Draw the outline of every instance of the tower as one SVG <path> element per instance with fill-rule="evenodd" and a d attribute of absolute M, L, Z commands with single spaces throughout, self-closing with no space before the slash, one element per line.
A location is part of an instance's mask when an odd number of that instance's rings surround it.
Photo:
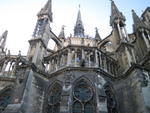
<path fill-rule="evenodd" d="M 112 41 L 115 45 L 119 45 L 121 41 L 125 41 L 129 40 L 125 26 L 125 22 L 126 18 L 125 17 L 118 9 L 113 0 L 111 2 L 111 10 L 110 23 L 111 27 L 112 26 L 113 32 L 115 39 L 114 37 Z"/>

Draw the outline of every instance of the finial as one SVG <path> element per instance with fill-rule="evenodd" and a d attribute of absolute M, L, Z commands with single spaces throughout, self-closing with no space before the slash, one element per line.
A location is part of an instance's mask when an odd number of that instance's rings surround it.
<path fill-rule="evenodd" d="M 17 55 L 21 56 L 21 51 L 19 49 L 19 54 Z"/>
<path fill-rule="evenodd" d="M 97 29 L 99 28 L 95 27 L 96 32 L 99 30 Z"/>
<path fill-rule="evenodd" d="M 62 25 L 62 30 L 64 30 L 66 26 L 64 25 Z"/>
<path fill-rule="evenodd" d="M 10 50 L 8 50 L 8 54 L 6 55 L 11 55 Z"/>
<path fill-rule="evenodd" d="M 131 11 L 134 12 L 133 8 Z"/>
<path fill-rule="evenodd" d="M 80 5 L 79 3 L 79 10 L 81 6 Z"/>

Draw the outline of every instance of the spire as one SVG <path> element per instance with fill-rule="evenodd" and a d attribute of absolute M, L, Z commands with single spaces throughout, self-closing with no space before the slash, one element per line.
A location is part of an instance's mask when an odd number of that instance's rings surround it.
<path fill-rule="evenodd" d="M 50 27 L 50 25 L 49 25 L 51 21 L 52 23 L 52 15 L 51 4 L 51 0 L 48 0 L 48 1 L 44 7 L 45 8 L 42 8 L 38 14 L 37 13 L 38 18 L 36 26 L 34 30 L 33 36 L 34 38 L 38 37 L 42 37 L 45 31 L 45 29 Z"/>
<path fill-rule="evenodd" d="M 96 26 L 95 31 L 96 29 L 95 39 L 101 41 L 101 38 L 98 31 L 98 28 Z"/>
<path fill-rule="evenodd" d="M 79 9 L 77 19 L 76 24 L 74 28 L 74 36 L 77 37 L 84 37 L 84 27 L 82 22 L 80 9 L 80 5 L 79 4 Z"/>
<path fill-rule="evenodd" d="M 116 19 L 117 21 L 119 19 L 122 25 L 123 24 L 124 24 L 125 19 L 126 20 L 124 15 L 119 11 L 113 0 L 111 0 L 111 13 L 110 20 L 110 24 L 112 27 Z"/>
<path fill-rule="evenodd" d="M 63 38 L 64 40 L 65 36 L 64 29 L 65 26 L 63 24 L 60 34 L 58 36 L 59 38 Z"/>
<path fill-rule="evenodd" d="M 43 7 L 37 15 L 39 17 L 43 17 L 41 16 L 47 15 L 50 21 L 52 22 L 52 9 L 50 8 L 52 8 L 51 4 L 51 0 L 48 0 L 48 1 L 44 7 L 44 9 Z"/>
<path fill-rule="evenodd" d="M 0 48 L 3 49 L 5 48 L 6 42 L 8 31 L 6 30 L 2 35 L 0 38 Z"/>
<path fill-rule="evenodd" d="M 136 11 L 132 10 L 132 15 L 134 24 L 133 25 L 133 30 L 135 31 L 139 28 L 145 28 L 146 27 L 144 23 L 143 23 L 135 12 Z"/>

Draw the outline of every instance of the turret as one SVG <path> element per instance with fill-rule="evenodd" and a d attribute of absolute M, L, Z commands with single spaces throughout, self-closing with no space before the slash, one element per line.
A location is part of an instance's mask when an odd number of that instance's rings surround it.
<path fill-rule="evenodd" d="M 84 37 L 84 26 L 83 26 L 82 19 L 81 19 L 81 13 L 79 8 L 79 11 L 78 11 L 77 21 L 76 21 L 76 24 L 74 28 L 74 35 L 75 37 Z M 80 7 L 79 7 L 80 8 Z"/>
<path fill-rule="evenodd" d="M 51 30 L 50 27 L 50 22 L 52 22 L 52 17 L 51 4 L 51 0 L 48 0 L 48 1 L 44 7 L 40 11 L 37 15 L 37 17 L 38 17 L 36 26 L 34 30 L 33 37 L 30 41 L 29 39 L 30 47 L 28 53 L 28 59 L 37 65 L 37 62 L 39 66 L 41 62 L 44 56 L 44 55 L 46 52 L 49 40 L 52 36 Z"/>
<path fill-rule="evenodd" d="M 33 35 L 34 38 L 41 37 L 42 37 L 46 29 L 46 27 L 50 27 L 49 23 L 50 24 L 51 21 L 52 23 L 52 17 L 51 4 L 51 0 L 48 0 L 48 1 L 45 6 L 45 7 L 41 9 L 39 13 L 37 14 L 38 18 L 37 22 Z"/>
<path fill-rule="evenodd" d="M 63 39 L 65 40 L 65 36 L 64 29 L 65 26 L 63 25 L 60 32 L 58 36 L 58 38 Z"/>
<path fill-rule="evenodd" d="M 133 30 L 134 32 L 140 29 L 145 28 L 146 28 L 146 25 L 143 23 L 135 12 L 136 11 L 132 10 L 132 16 L 134 24 L 133 25 Z"/>
<path fill-rule="evenodd" d="M 119 45 L 121 41 L 122 41 L 126 42 L 130 40 L 129 39 L 125 26 L 125 20 L 126 20 L 124 15 L 119 11 L 113 0 L 111 2 L 111 11 L 110 22 L 110 26 L 112 26 L 114 32 L 112 33 L 114 34 L 113 41 L 114 45 Z"/>
<path fill-rule="evenodd" d="M 95 40 L 101 41 L 102 40 L 99 34 L 98 29 L 99 28 L 95 28 L 96 32 L 95 30 Z"/>
<path fill-rule="evenodd" d="M 135 35 L 140 35 L 138 36 L 142 38 L 137 39 L 138 41 L 136 42 L 140 43 L 138 45 L 142 47 L 140 48 L 146 49 L 144 48 L 143 47 L 143 46 L 140 45 L 145 45 L 147 50 L 149 51 L 150 47 L 150 30 L 149 32 L 148 25 L 147 27 L 143 21 L 141 21 L 141 20 L 135 12 L 136 11 L 132 10 L 132 15 L 134 24 L 133 25 L 133 31 L 137 34 Z"/>
<path fill-rule="evenodd" d="M 124 24 L 125 20 L 126 20 L 124 15 L 119 11 L 113 0 L 111 2 L 111 12 L 110 21 L 110 25 L 113 26 L 116 24 L 119 24 L 121 28 L 123 25 L 124 27 Z"/>
<path fill-rule="evenodd" d="M 6 42 L 8 31 L 6 30 L 2 35 L 0 38 L 0 49 L 4 50 L 6 43 Z"/>

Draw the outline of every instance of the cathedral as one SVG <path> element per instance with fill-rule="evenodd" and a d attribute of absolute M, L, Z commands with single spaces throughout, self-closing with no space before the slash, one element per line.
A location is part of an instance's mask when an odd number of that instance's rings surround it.
<path fill-rule="evenodd" d="M 89 37 L 85 36 L 83 23 L 82 21 L 80 8 L 79 10 L 74 28 L 74 34 L 65 38 L 64 25 L 62 28 L 58 36 L 53 32 L 50 25 L 53 21 L 52 14 L 52 1 L 48 0 L 44 7 L 41 9 L 37 15 L 37 22 L 32 37 L 29 41 L 30 45 L 26 56 L 21 55 L 20 51 L 18 55 L 12 55 L 9 50 L 6 50 L 6 40 L 8 31 L 5 31 L 0 37 L 0 113 L 150 113 L 150 7 L 146 8 L 140 18 L 133 9 L 132 11 L 133 23 L 133 33 L 129 34 L 127 32 L 125 23 L 126 19 L 122 12 L 117 7 L 113 0 L 111 2 L 110 26 L 112 27 L 111 34 L 103 39 L 101 39 L 97 28 L 95 33 L 95 37 Z M 54 49 L 49 49 L 48 46 L 50 38 L 56 43 Z"/>

